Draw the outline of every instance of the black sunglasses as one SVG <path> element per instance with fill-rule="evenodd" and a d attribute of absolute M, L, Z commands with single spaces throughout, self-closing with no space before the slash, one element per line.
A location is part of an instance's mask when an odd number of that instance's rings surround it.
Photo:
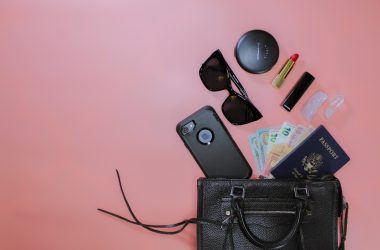
<path fill-rule="evenodd" d="M 213 91 L 228 90 L 229 95 L 222 105 L 222 111 L 228 121 L 235 125 L 243 125 L 259 119 L 263 116 L 262 115 L 249 99 L 249 98 L 245 90 L 225 60 L 220 50 L 217 50 L 203 63 L 199 71 L 200 78 L 207 89 Z M 231 87 L 231 80 L 236 86 L 240 93 L 238 93 Z"/>

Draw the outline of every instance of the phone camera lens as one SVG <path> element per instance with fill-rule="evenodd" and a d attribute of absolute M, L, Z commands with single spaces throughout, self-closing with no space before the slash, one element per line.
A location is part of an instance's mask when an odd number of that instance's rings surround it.
<path fill-rule="evenodd" d="M 198 141 L 203 144 L 208 145 L 213 141 L 214 137 L 214 136 L 211 130 L 207 129 L 202 129 L 198 134 Z"/>

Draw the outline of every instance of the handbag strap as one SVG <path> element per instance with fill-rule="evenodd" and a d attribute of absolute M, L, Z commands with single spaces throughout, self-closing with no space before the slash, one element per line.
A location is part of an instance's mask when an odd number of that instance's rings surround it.
<path fill-rule="evenodd" d="M 339 250 L 345 250 L 345 243 L 347 232 L 348 220 L 349 204 L 345 201 L 344 196 L 342 201 L 343 203 L 343 211 L 339 218 L 340 222 L 340 243 Z"/>
<path fill-rule="evenodd" d="M 213 224 L 218 226 L 222 226 L 222 223 L 216 221 L 204 219 L 195 218 L 187 219 L 177 223 L 164 225 L 160 225 L 146 224 L 141 222 L 137 217 L 133 211 L 126 197 L 123 186 L 121 180 L 120 175 L 118 170 L 116 170 L 119 186 L 121 192 L 125 203 L 129 212 L 133 219 L 133 220 L 124 217 L 115 213 L 108 211 L 104 209 L 98 208 L 98 211 L 112 216 L 127 222 L 144 228 L 155 233 L 170 235 L 177 234 L 181 232 L 190 224 Z M 159 229 L 176 229 L 172 231 L 165 231 Z"/>
<path fill-rule="evenodd" d="M 250 242 L 256 246 L 265 249 L 277 249 L 281 248 L 289 243 L 298 231 L 303 219 L 303 215 L 306 207 L 305 202 L 308 198 L 308 191 L 305 186 L 301 188 L 297 187 L 294 188 L 296 198 L 296 209 L 295 218 L 291 226 L 289 232 L 285 236 L 278 240 L 274 241 L 265 241 L 258 238 L 249 228 L 246 221 L 242 204 L 244 200 L 245 191 L 243 186 L 233 186 L 231 192 L 231 198 L 233 212 L 235 213 L 238 220 L 239 226 L 243 233 Z"/>

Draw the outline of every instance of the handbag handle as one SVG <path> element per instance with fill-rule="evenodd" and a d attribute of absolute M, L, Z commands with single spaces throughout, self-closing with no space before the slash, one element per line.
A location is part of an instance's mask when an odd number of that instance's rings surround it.
<path fill-rule="evenodd" d="M 265 249 L 277 249 L 281 248 L 287 244 L 294 236 L 297 232 L 299 228 L 303 218 L 303 213 L 305 206 L 305 196 L 297 196 L 296 192 L 296 198 L 298 198 L 297 203 L 296 202 L 297 207 L 294 220 L 289 232 L 282 238 L 278 240 L 274 241 L 265 241 L 260 239 L 252 233 L 247 224 L 244 213 L 244 209 L 242 208 L 241 203 L 244 199 L 244 194 L 245 192 L 243 187 L 233 187 L 231 191 L 232 201 L 232 206 L 237 217 L 239 225 L 242 231 L 248 240 L 253 244 L 258 247 Z M 243 188 L 243 191 L 239 190 L 237 193 L 238 195 L 234 194 L 236 188 Z M 307 195 L 308 197 L 308 192 L 305 188 Z"/>

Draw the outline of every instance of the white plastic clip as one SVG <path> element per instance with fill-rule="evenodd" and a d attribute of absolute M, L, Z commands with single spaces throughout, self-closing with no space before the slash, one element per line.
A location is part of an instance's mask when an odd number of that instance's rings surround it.
<path fill-rule="evenodd" d="M 327 95 L 325 92 L 321 91 L 318 91 L 312 95 L 304 107 L 302 111 L 302 113 L 306 120 L 310 122 L 313 118 L 322 104 L 327 100 Z"/>
<path fill-rule="evenodd" d="M 336 95 L 338 96 L 335 96 L 326 109 L 324 113 L 326 118 L 330 118 L 344 102 L 344 96 L 340 95 Z"/>

